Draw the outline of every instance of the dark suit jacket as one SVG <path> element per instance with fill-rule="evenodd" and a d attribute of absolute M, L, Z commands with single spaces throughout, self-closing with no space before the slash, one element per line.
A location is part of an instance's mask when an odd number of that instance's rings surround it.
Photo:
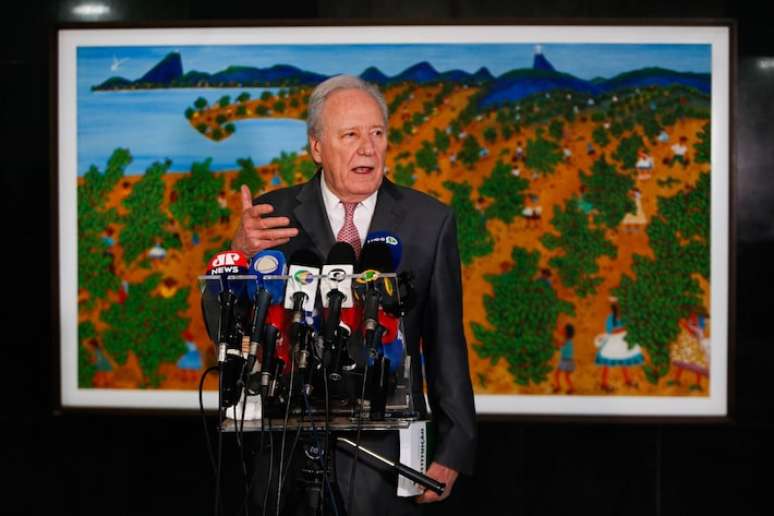
<path fill-rule="evenodd" d="M 462 319 L 461 276 L 456 227 L 453 212 L 445 205 L 423 193 L 396 185 L 385 178 L 380 189 L 369 231 L 389 231 L 401 238 L 403 257 L 398 271 L 409 270 L 416 275 L 417 304 L 405 317 L 407 348 L 414 364 L 419 364 L 420 340 L 424 354 L 429 398 L 433 420 L 437 428 L 439 440 L 434 460 L 446 466 L 467 474 L 472 473 L 476 443 L 476 422 Z M 336 241 L 323 205 L 319 174 L 305 184 L 269 192 L 255 199 L 254 204 L 269 203 L 275 208 L 271 216 L 286 216 L 299 231 L 298 235 L 279 248 L 288 258 L 298 249 L 314 249 L 324 259 Z M 413 367 L 414 400 L 422 413 L 426 414 L 421 368 Z"/>

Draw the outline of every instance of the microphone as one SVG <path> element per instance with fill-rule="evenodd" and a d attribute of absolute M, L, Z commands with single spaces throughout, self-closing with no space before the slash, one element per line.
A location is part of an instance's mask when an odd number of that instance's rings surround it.
<path fill-rule="evenodd" d="M 297 250 L 291 257 L 288 273 L 289 277 L 285 294 L 284 307 L 292 311 L 289 334 L 292 352 L 297 352 L 297 361 L 299 369 L 308 371 L 311 355 L 308 344 L 309 334 L 309 327 L 306 322 L 306 314 L 314 311 L 320 271 L 322 265 L 319 256 L 311 250 Z M 304 388 L 307 393 L 311 392 L 311 385 L 310 374 L 304 373 Z"/>
<path fill-rule="evenodd" d="M 291 257 L 288 273 L 289 277 L 284 299 L 284 307 L 293 311 L 292 324 L 300 324 L 304 319 L 304 312 L 312 312 L 314 309 L 321 265 L 321 261 L 317 254 L 309 250 L 298 250 Z"/>
<path fill-rule="evenodd" d="M 250 264 L 250 272 L 256 275 L 256 281 L 248 283 L 248 294 L 251 288 L 256 292 L 250 297 L 254 299 L 254 306 L 252 322 L 250 326 L 250 348 L 247 360 L 247 373 L 251 373 L 256 360 L 257 350 L 264 336 L 266 319 L 269 308 L 272 303 L 279 303 L 284 296 L 284 280 L 265 279 L 266 276 L 278 276 L 285 275 L 287 267 L 285 257 L 282 252 L 272 249 L 262 251 L 253 257 Z M 266 359 L 266 351 L 264 348 L 264 358 L 261 373 L 265 372 L 263 365 Z"/>
<path fill-rule="evenodd" d="M 237 311 L 237 303 L 245 292 L 246 283 L 244 279 L 231 278 L 234 276 L 245 276 L 249 271 L 247 257 L 241 251 L 224 251 L 216 254 L 208 264 L 207 275 L 219 278 L 215 288 L 218 292 L 218 296 L 220 311 L 217 334 L 218 350 L 218 360 L 221 370 L 221 397 L 223 406 L 228 407 L 237 403 L 241 395 L 242 388 L 240 380 L 245 363 L 245 359 L 242 355 L 241 332 L 236 329 L 242 327 L 239 315 Z"/>
<path fill-rule="evenodd" d="M 383 295 L 383 310 L 397 317 L 401 317 L 415 306 L 416 300 L 413 271 L 401 271 L 395 280 L 384 278 L 380 289 Z M 383 242 L 389 250 L 392 263 L 391 271 L 397 272 L 402 258 L 403 249 L 399 236 L 386 231 L 377 231 L 368 233 L 366 240 L 366 245 L 372 242 Z"/>
<path fill-rule="evenodd" d="M 340 367 L 342 358 L 343 346 L 342 341 L 350 336 L 353 328 L 346 324 L 342 326 L 342 311 L 347 309 L 351 312 L 354 305 L 352 291 L 352 275 L 357 262 L 357 258 L 354 250 L 348 242 L 337 242 L 331 249 L 323 267 L 320 287 L 323 307 L 328 309 L 328 313 L 323 325 L 324 361 L 329 370 L 329 379 L 336 381 L 341 380 Z"/>
<path fill-rule="evenodd" d="M 383 299 L 383 290 L 392 291 L 389 283 L 385 283 L 383 288 L 379 289 L 376 285 L 380 283 L 387 278 L 381 278 L 381 273 L 388 273 L 393 272 L 392 265 L 392 258 L 388 246 L 385 242 L 376 240 L 365 244 L 361 250 L 360 267 L 361 277 L 357 279 L 357 283 L 364 288 L 363 297 L 363 325 L 366 335 L 366 340 L 371 350 L 376 349 L 376 342 L 373 337 L 376 329 L 379 325 L 379 309 Z"/>
<path fill-rule="evenodd" d="M 389 379 L 390 360 L 385 356 L 382 341 L 387 328 L 380 323 L 380 315 L 384 318 L 384 311 L 380 310 L 383 300 L 396 292 L 393 284 L 380 275 L 393 272 L 393 260 L 388 246 L 385 242 L 376 240 L 365 244 L 361 253 L 360 267 L 362 275 L 356 282 L 363 284 L 365 289 L 364 295 L 363 324 L 366 348 L 369 358 L 368 363 L 376 367 L 376 374 L 370 375 L 370 406 L 371 418 L 375 420 L 383 419 L 385 414 L 387 391 Z"/>
<path fill-rule="evenodd" d="M 392 264 L 391 269 L 393 271 L 397 271 L 401 262 L 402 254 L 402 244 L 397 235 L 386 231 L 376 231 L 372 232 L 369 232 L 366 238 L 365 245 L 375 242 L 383 242 L 389 250 Z"/>

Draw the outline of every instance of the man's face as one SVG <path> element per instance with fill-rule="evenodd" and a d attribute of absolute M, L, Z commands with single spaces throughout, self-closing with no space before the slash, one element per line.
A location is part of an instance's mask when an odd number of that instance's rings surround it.
<path fill-rule="evenodd" d="M 384 175 L 384 160 L 387 147 L 386 130 L 379 105 L 367 92 L 356 89 L 337 90 L 326 98 L 322 114 L 322 130 L 319 138 L 310 137 L 310 147 L 313 159 L 322 165 L 324 171 L 326 184 L 339 199 L 346 202 L 359 202 L 374 193 L 380 186 Z"/>

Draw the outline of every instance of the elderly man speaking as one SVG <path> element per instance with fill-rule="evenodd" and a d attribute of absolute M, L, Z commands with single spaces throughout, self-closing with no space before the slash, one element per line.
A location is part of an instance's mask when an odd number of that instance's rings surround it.
<path fill-rule="evenodd" d="M 310 153 L 322 170 L 307 183 L 270 192 L 253 199 L 247 186 L 242 186 L 242 215 L 231 247 L 251 255 L 273 246 L 289 256 L 298 249 L 315 249 L 324 257 L 337 240 L 350 242 L 357 250 L 370 231 L 388 231 L 399 236 L 403 245 L 403 258 L 400 269 L 414 272 L 417 302 L 405 319 L 407 350 L 414 363 L 419 364 L 420 344 L 425 360 L 425 380 L 419 367 L 413 368 L 413 396 L 422 416 L 427 416 L 422 386 L 426 379 L 432 418 L 438 433 L 437 449 L 427 475 L 448 485 L 442 498 L 428 490 L 415 499 L 397 498 L 394 486 L 381 471 L 369 465 L 360 465 L 353 486 L 349 485 L 348 468 L 342 466 L 352 460 L 350 455 L 337 450 L 338 480 L 342 493 L 354 489 L 349 515 L 422 514 L 422 503 L 439 501 L 448 495 L 459 473 L 472 473 L 476 443 L 476 422 L 462 319 L 460 263 L 454 215 L 447 206 L 420 192 L 396 185 L 385 177 L 388 113 L 384 98 L 377 88 L 356 77 L 341 75 L 329 79 L 317 86 L 310 96 L 307 122 Z M 396 462 L 399 454 L 397 432 L 364 432 L 364 445 Z"/>

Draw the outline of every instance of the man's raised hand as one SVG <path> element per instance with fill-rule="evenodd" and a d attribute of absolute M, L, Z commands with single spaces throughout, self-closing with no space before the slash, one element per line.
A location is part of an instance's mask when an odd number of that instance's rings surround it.
<path fill-rule="evenodd" d="M 242 208 L 239 226 L 232 242 L 232 249 L 241 251 L 251 256 L 263 250 L 281 245 L 288 242 L 290 238 L 298 235 L 298 228 L 288 227 L 291 221 L 286 217 L 271 217 L 265 216 L 273 212 L 273 207 L 269 204 L 260 204 L 253 206 L 251 193 L 249 187 L 241 185 L 241 202 Z"/>

